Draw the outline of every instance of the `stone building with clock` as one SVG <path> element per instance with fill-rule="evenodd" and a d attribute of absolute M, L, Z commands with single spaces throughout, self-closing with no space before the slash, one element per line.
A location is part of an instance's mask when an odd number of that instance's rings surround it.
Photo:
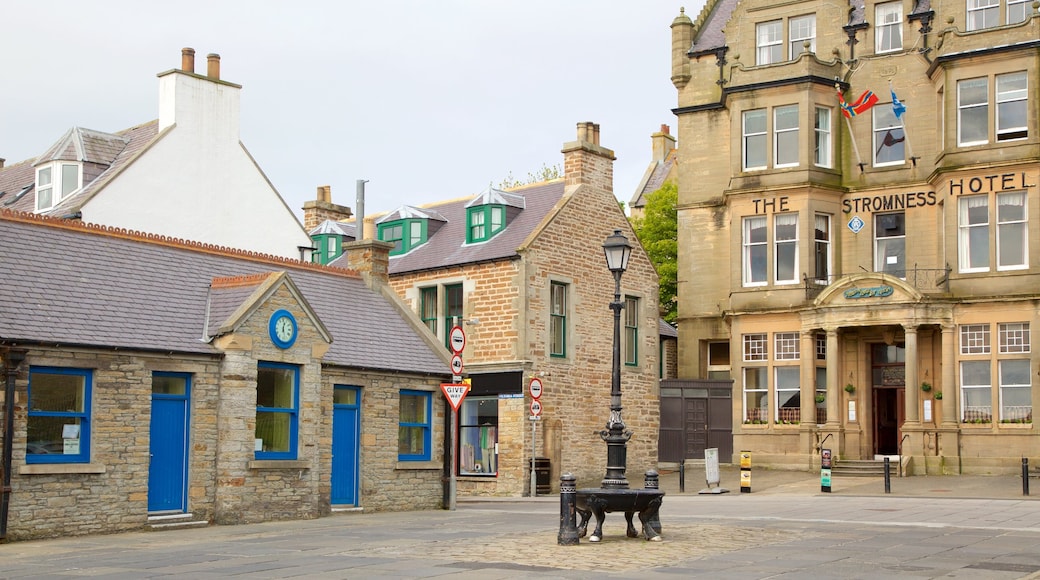
<path fill-rule="evenodd" d="M 335 510 L 402 510 L 442 508 L 445 498 L 445 401 L 438 385 L 450 378 L 448 354 L 390 288 L 386 278 L 388 244 L 362 242 L 364 259 L 338 268 L 3 209 L 0 213 L 0 248 L 49 248 L 47 260 L 27 251 L 0 251 L 0 353 L 4 382 L 2 393 L 4 454 L 0 469 L 9 484 L 0 521 L 5 540 L 116 532 L 154 527 L 224 524 L 321 517 Z"/>
<path fill-rule="evenodd" d="M 1040 433 L 1032 412 L 1040 397 L 1040 355 L 1032 349 L 1031 330 L 1040 324 L 1040 143 L 1040 18 L 1036 2 L 1005 0 L 990 2 L 882 0 L 851 4 L 844 0 L 779 3 L 756 0 L 710 0 L 695 20 L 682 13 L 672 22 L 672 81 L 677 89 L 679 210 L 679 377 L 732 381 L 734 450 L 752 450 L 756 462 L 798 468 L 818 467 L 820 448 L 831 449 L 839 461 L 897 458 L 902 472 L 915 474 L 1008 472 L 1018 470 L 1023 456 L 1038 461 Z"/>

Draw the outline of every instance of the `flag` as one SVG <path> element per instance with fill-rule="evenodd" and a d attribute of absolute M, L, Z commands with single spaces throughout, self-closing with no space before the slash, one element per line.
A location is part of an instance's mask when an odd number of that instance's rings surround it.
<path fill-rule="evenodd" d="M 894 90 L 890 89 L 892 99 L 892 103 L 893 111 L 897 119 L 901 119 L 906 110 L 906 106 L 899 100 L 894 92 Z"/>
<path fill-rule="evenodd" d="M 846 118 L 850 118 L 862 114 L 868 110 L 878 102 L 878 97 L 872 91 L 868 90 L 861 94 L 859 98 L 854 102 L 850 104 L 845 102 L 843 95 L 839 89 L 838 94 L 839 102 L 843 113 Z"/>

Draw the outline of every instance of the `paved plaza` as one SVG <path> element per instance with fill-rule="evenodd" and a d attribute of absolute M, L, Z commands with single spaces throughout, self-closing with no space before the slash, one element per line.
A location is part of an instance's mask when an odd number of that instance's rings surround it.
<path fill-rule="evenodd" d="M 460 499 L 456 510 L 395 513 L 346 513 L 314 520 L 19 542 L 0 546 L 0 578 L 367 578 L 574 578 L 956 578 L 989 579 L 1040 578 L 1040 494 L 1024 496 L 1019 476 L 977 476 L 893 478 L 887 495 L 881 478 L 835 479 L 831 493 L 820 493 L 818 477 L 804 472 L 753 471 L 752 493 L 740 493 L 737 471 L 725 465 L 721 483 L 730 493 L 704 495 L 703 468 L 688 467 L 684 493 L 679 493 L 677 473 L 662 470 L 662 486 L 667 493 L 661 512 L 664 541 L 655 543 L 624 537 L 624 517 L 609 513 L 601 544 L 582 540 L 578 546 L 558 546 L 560 511 L 558 496 L 511 499 Z"/>

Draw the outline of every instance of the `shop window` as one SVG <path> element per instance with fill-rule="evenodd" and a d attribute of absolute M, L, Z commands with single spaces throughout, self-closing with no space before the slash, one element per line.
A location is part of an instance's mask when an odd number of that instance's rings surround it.
<path fill-rule="evenodd" d="M 798 332 L 774 333 L 775 349 L 775 360 L 792 361 L 800 359 L 800 336 Z"/>
<path fill-rule="evenodd" d="M 744 362 L 763 361 L 768 360 L 768 338 L 766 333 L 755 333 L 753 334 L 746 334 L 742 336 L 743 344 L 743 358 Z"/>
<path fill-rule="evenodd" d="M 1000 410 L 1000 421 L 1010 423 L 1024 423 L 1032 421 L 1030 359 L 999 360 Z"/>
<path fill-rule="evenodd" d="M 814 279 L 817 284 L 827 285 L 830 281 L 831 271 L 831 216 L 824 214 L 816 214 L 814 217 Z"/>
<path fill-rule="evenodd" d="M 800 368 L 796 366 L 775 367 L 776 413 L 775 420 L 782 424 L 800 424 Z"/>
<path fill-rule="evenodd" d="M 905 134 L 902 122 L 898 119 L 891 106 L 880 106 L 872 108 L 873 120 L 873 165 L 877 167 L 903 164 L 905 160 Z"/>
<path fill-rule="evenodd" d="M 796 213 L 785 213 L 774 216 L 775 260 L 775 283 L 780 284 L 798 283 L 798 217 Z"/>
<path fill-rule="evenodd" d="M 905 215 L 902 211 L 897 213 L 881 214 L 875 214 L 875 271 L 890 274 L 902 279 L 906 276 L 905 257 L 906 253 L 905 224 Z"/>
<path fill-rule="evenodd" d="M 46 367 L 31 367 L 29 374 L 26 437 L 26 463 L 87 463 L 90 459 L 92 376 L 90 370 Z"/>
<path fill-rule="evenodd" d="M 255 447 L 255 459 L 296 459 L 298 446 L 299 378 L 299 370 L 297 366 L 271 362 L 260 362 L 257 369 Z"/>
<path fill-rule="evenodd" d="M 769 423 L 768 402 L 767 367 L 745 367 L 743 371 L 744 409 L 744 423 L 758 424 Z"/>
<path fill-rule="evenodd" d="M 802 16 L 789 19 L 789 59 L 795 59 L 803 52 L 816 52 L 816 20 L 814 14 Z M 805 45 L 807 41 L 809 45 L 807 49 Z"/>
<path fill-rule="evenodd" d="M 499 414 L 497 395 L 487 397 L 468 397 L 462 401 L 459 411 L 459 475 L 493 476 L 497 474 L 498 442 L 497 438 Z"/>
<path fill-rule="evenodd" d="M 816 107 L 814 118 L 814 164 L 819 167 L 832 168 L 832 146 L 831 109 L 823 107 Z"/>
<path fill-rule="evenodd" d="M 988 423 L 992 421 L 992 398 L 990 376 L 990 361 L 961 361 L 962 420 L 966 423 Z"/>
<path fill-rule="evenodd" d="M 991 353 L 990 342 L 990 329 L 989 324 L 966 324 L 960 326 L 960 351 L 962 355 L 987 354 Z"/>
<path fill-rule="evenodd" d="M 550 288 L 550 356 L 559 357 L 566 357 L 567 311 L 567 295 L 568 285 L 557 282 L 552 282 Z"/>
<path fill-rule="evenodd" d="M 772 64 L 783 61 L 783 24 L 781 20 L 769 21 L 771 22 L 760 23 L 756 25 L 757 49 L 757 56 L 756 65 L 762 65 Z"/>
<path fill-rule="evenodd" d="M 407 390 L 402 390 L 399 399 L 399 428 L 398 461 L 429 461 L 431 457 L 431 416 L 432 394 L 428 392 Z"/>
<path fill-rule="evenodd" d="M 638 330 L 639 312 L 639 299 L 634 297 L 625 297 L 624 308 L 624 363 L 629 366 L 634 366 L 638 364 L 638 350 L 639 334 Z"/>
<path fill-rule="evenodd" d="M 902 50 L 902 35 L 903 7 L 901 1 L 879 4 L 875 6 L 876 53 L 880 53 Z"/>

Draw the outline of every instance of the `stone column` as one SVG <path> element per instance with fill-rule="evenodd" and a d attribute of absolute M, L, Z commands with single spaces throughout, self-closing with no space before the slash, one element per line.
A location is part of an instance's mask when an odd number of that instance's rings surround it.
<path fill-rule="evenodd" d="M 919 406 L 918 351 L 917 344 L 917 326 L 904 326 L 905 344 L 905 424 L 915 426 L 920 423 Z"/>
<path fill-rule="evenodd" d="M 941 374 L 942 410 L 942 426 L 946 428 L 956 428 L 958 423 L 957 408 L 957 402 L 959 394 L 959 390 L 956 380 L 955 350 L 956 346 L 956 327 L 952 324 L 942 324 Z"/>
<path fill-rule="evenodd" d="M 841 411 L 840 407 L 841 395 L 841 389 L 839 382 L 841 375 L 838 336 L 836 328 L 826 328 L 826 365 L 827 369 L 826 388 L 827 426 L 832 428 L 837 427 L 841 421 Z"/>
<path fill-rule="evenodd" d="M 800 335 L 800 424 L 805 425 L 815 425 L 815 333 L 803 329 Z"/>

